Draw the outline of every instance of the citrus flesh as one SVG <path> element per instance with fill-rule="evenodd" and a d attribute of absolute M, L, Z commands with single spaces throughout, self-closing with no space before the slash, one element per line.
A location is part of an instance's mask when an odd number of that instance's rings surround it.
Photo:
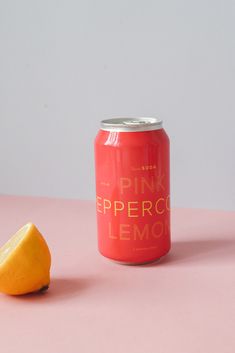
<path fill-rule="evenodd" d="M 7 243 L 0 248 L 0 292 L 12 295 L 20 295 L 39 291 L 49 287 L 50 281 L 50 275 L 51 257 L 49 248 L 45 240 L 39 231 L 33 223 L 28 223 L 23 227 L 14 235 L 11 238 Z"/>

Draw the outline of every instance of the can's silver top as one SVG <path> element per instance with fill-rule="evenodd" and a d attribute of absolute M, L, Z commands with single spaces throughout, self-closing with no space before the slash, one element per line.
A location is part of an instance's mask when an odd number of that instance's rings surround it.
<path fill-rule="evenodd" d="M 162 121 L 156 118 L 152 117 L 146 117 L 128 118 L 122 117 L 124 118 L 115 118 L 104 120 L 101 121 L 101 130 L 119 132 L 137 132 L 144 131 L 157 130 L 162 128 Z"/>

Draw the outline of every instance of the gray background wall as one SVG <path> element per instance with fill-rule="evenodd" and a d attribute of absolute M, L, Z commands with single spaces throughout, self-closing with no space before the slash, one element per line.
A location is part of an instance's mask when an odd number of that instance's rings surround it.
<path fill-rule="evenodd" d="M 164 120 L 165 127 L 171 138 L 172 175 L 173 206 L 235 209 L 235 164 L 234 160 L 235 110 L 234 98 L 235 82 L 235 1 L 212 0 L 161 0 L 78 1 L 26 0 L 19 1 L 0 0 L 0 193 L 35 195 L 88 199 L 94 198 L 93 140 L 101 119 L 113 116 L 158 116 Z"/>

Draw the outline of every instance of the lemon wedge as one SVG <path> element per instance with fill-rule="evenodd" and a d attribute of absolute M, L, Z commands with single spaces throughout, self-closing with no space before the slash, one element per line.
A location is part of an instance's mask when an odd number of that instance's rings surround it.
<path fill-rule="evenodd" d="M 27 223 L 14 235 L 10 239 L 5 245 L 0 248 L 0 292 L 12 295 L 20 295 L 34 292 L 46 289 L 49 287 L 50 281 L 50 275 L 51 257 L 49 248 L 45 240 L 39 231 L 33 223 Z"/>

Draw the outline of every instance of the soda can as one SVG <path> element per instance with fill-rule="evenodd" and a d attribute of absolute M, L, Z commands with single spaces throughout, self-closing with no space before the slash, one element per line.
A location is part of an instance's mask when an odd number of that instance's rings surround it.
<path fill-rule="evenodd" d="M 170 190 L 169 161 L 169 139 L 162 126 L 162 121 L 156 118 L 142 117 L 140 118 L 116 118 L 101 121 L 101 127 L 95 139 L 96 200 L 98 239 L 98 247 L 101 254 L 108 258 L 124 264 L 142 264 L 155 261 L 168 253 L 170 249 Z"/>

